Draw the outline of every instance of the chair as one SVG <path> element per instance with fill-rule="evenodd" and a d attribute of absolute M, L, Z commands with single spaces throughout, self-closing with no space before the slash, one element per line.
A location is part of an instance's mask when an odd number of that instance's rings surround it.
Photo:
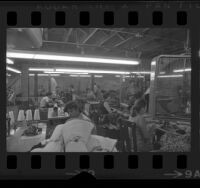
<path fill-rule="evenodd" d="M 123 152 L 131 152 L 131 145 L 133 144 L 134 152 L 137 152 L 137 145 L 136 128 L 136 124 L 133 122 L 131 122 L 125 119 L 121 118 L 118 121 L 120 129 L 120 133 L 119 146 L 119 150 L 121 150 Z M 130 143 L 132 142 L 129 136 L 129 128 L 131 128 L 132 132 L 133 139 L 133 143 Z"/>

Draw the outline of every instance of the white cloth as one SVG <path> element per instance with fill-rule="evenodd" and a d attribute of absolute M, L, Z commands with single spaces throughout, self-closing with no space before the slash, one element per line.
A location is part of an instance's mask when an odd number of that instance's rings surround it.
<path fill-rule="evenodd" d="M 26 111 L 26 121 L 31 121 L 32 119 L 32 111 L 30 109 Z"/>
<path fill-rule="evenodd" d="M 39 109 L 35 109 L 34 114 L 34 120 L 40 120 L 40 114 Z"/>
<path fill-rule="evenodd" d="M 148 88 L 144 94 L 145 95 L 150 93 L 150 88 Z"/>
<path fill-rule="evenodd" d="M 25 119 L 24 110 L 19 110 L 18 119 L 16 120 L 20 121 L 24 121 Z"/>
<path fill-rule="evenodd" d="M 96 94 L 98 90 L 98 88 L 95 84 L 94 86 L 94 93 Z"/>
<path fill-rule="evenodd" d="M 89 115 L 90 104 L 86 103 L 84 108 L 84 112 L 88 115 Z"/>
<path fill-rule="evenodd" d="M 52 118 L 53 116 L 53 108 L 48 108 L 48 118 Z"/>
<path fill-rule="evenodd" d="M 10 111 L 9 114 L 9 116 L 11 120 L 10 119 L 10 123 L 12 126 L 15 122 L 14 115 L 13 111 Z"/>
<path fill-rule="evenodd" d="M 109 138 L 96 135 L 91 135 L 88 141 L 87 146 L 89 152 L 102 151 L 107 151 L 109 152 L 116 151 L 116 148 L 115 148 L 117 141 L 118 140 Z"/>
<path fill-rule="evenodd" d="M 71 141 L 73 142 L 68 143 L 66 149 L 65 147 L 65 152 L 88 152 L 88 150 L 85 143 L 80 141 L 76 142 Z"/>

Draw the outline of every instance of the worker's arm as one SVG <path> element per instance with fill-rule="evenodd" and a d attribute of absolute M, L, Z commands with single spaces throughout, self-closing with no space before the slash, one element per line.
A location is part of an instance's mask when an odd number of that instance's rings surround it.
<path fill-rule="evenodd" d="M 108 103 L 109 102 L 104 102 L 104 106 L 109 113 L 112 113 L 112 111 Z"/>

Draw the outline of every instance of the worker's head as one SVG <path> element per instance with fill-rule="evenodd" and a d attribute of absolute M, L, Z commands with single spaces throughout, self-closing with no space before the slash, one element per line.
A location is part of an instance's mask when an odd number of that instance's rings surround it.
<path fill-rule="evenodd" d="M 50 92 L 49 92 L 45 95 L 50 98 L 52 97 L 52 93 Z"/>
<path fill-rule="evenodd" d="M 71 101 L 67 103 L 64 109 L 64 112 L 67 112 L 71 118 L 75 118 L 79 116 L 81 112 L 80 106 L 78 102 L 74 101 Z"/>
<path fill-rule="evenodd" d="M 143 99 L 138 99 L 137 101 L 136 99 L 134 106 L 133 107 L 133 111 L 137 114 L 144 114 L 146 110 L 146 101 Z"/>

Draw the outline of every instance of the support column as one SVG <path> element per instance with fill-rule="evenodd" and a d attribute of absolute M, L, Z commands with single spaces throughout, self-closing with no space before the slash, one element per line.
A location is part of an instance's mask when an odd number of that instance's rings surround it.
<path fill-rule="evenodd" d="M 49 74 L 48 78 L 49 82 L 48 80 L 48 88 L 50 94 L 51 92 L 51 76 Z"/>
<path fill-rule="evenodd" d="M 23 98 L 23 102 L 26 101 L 28 101 L 29 93 L 29 74 L 28 67 L 27 65 L 23 65 L 22 67 L 21 82 L 21 90 L 22 94 L 21 92 Z"/>
<path fill-rule="evenodd" d="M 38 74 L 35 74 L 34 77 L 34 96 L 36 100 L 37 103 L 38 101 Z"/>
<path fill-rule="evenodd" d="M 91 90 L 94 91 L 94 82 L 95 82 L 94 78 L 94 74 L 91 74 Z"/>

